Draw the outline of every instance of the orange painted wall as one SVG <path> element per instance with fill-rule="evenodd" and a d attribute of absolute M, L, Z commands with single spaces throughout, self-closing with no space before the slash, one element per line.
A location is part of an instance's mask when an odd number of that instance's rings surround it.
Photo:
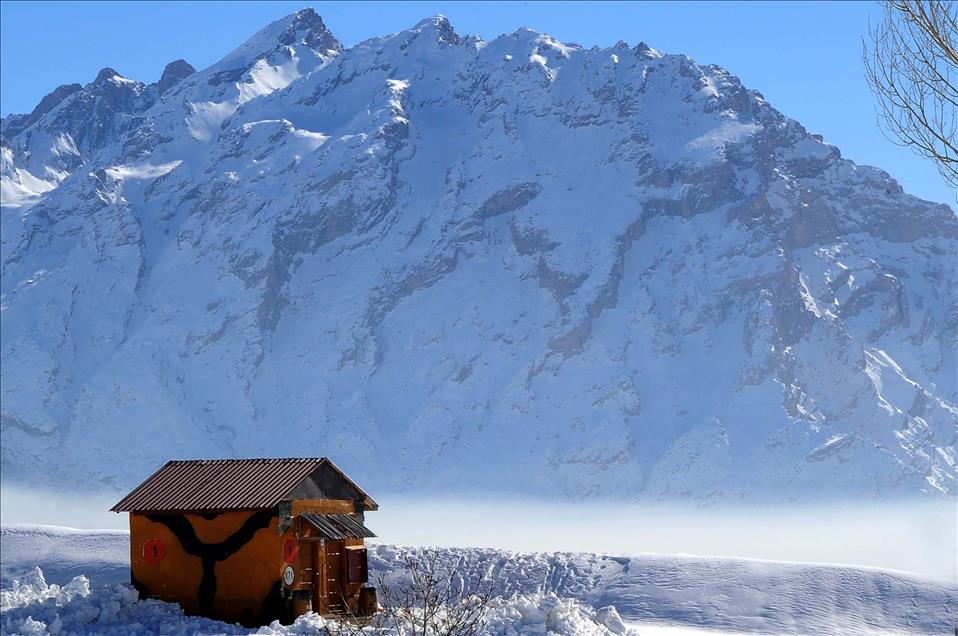
<path fill-rule="evenodd" d="M 202 565 L 200 560 L 184 553 L 179 547 L 179 540 L 166 526 L 151 522 L 146 517 L 136 514 L 130 514 L 130 557 L 132 578 L 137 585 L 150 596 L 161 600 L 179 603 L 186 613 L 196 614 L 198 610 L 198 598 L 197 593 L 202 574 Z M 154 564 L 147 561 L 144 554 L 147 542 L 157 538 L 165 548 L 166 553 L 163 559 Z"/>
<path fill-rule="evenodd" d="M 284 544 L 288 538 L 297 541 L 298 553 L 292 565 L 296 574 L 291 590 L 308 590 L 313 601 L 313 611 L 323 612 L 327 609 L 320 601 L 325 556 L 322 550 L 315 552 L 318 540 L 311 525 L 296 520 L 284 533 L 279 533 L 279 516 L 273 512 L 238 511 L 221 513 L 209 518 L 196 514 L 166 515 L 167 524 L 143 514 L 130 514 L 132 578 L 146 596 L 177 603 L 189 614 L 200 614 L 221 620 L 253 626 L 266 624 L 272 620 L 293 618 L 277 605 L 285 567 Z M 232 541 L 237 549 L 229 557 L 213 562 L 212 573 L 215 577 L 215 593 L 204 609 L 200 601 L 204 572 L 203 557 L 190 553 L 177 534 L 169 527 L 172 522 L 180 533 L 195 537 L 194 552 L 199 544 L 206 554 L 216 554 L 215 544 Z M 291 502 L 293 517 L 305 511 L 324 514 L 349 513 L 355 511 L 352 501 L 303 500 Z M 261 522 L 271 514 L 267 524 L 259 522 L 247 541 L 236 541 L 236 534 L 257 515 Z M 360 584 L 344 584 L 351 610 L 357 611 Z M 162 559 L 148 560 L 145 549 L 158 539 L 166 549 Z M 362 539 L 346 539 L 345 545 L 363 545 Z M 263 605 L 271 596 L 273 605 Z"/>
<path fill-rule="evenodd" d="M 203 558 L 187 552 L 174 532 L 164 524 L 150 520 L 146 515 L 130 514 L 131 543 L 131 569 L 134 580 L 148 596 L 180 604 L 185 612 L 191 614 L 206 614 L 217 619 L 248 624 L 259 624 L 282 616 L 263 616 L 264 600 L 280 585 L 285 564 L 282 549 L 285 538 L 293 535 L 292 529 L 281 535 L 278 529 L 278 516 L 274 515 L 268 526 L 254 531 L 252 537 L 227 558 L 214 562 L 215 586 L 211 610 L 201 611 L 200 588 L 203 576 Z M 210 545 L 227 541 L 255 512 L 224 512 L 210 519 L 195 514 L 177 515 L 187 520 L 200 543 Z M 159 562 L 151 563 L 144 554 L 144 548 L 151 539 L 159 539 L 165 547 L 165 555 Z"/>

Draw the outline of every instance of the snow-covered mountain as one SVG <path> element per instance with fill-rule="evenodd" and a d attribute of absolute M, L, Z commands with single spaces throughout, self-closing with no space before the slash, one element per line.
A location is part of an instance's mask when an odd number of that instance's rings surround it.
<path fill-rule="evenodd" d="M 640 45 L 585 49 L 524 28 L 488 42 L 457 34 L 445 17 L 428 18 L 409 30 L 344 48 L 308 8 L 272 24 L 205 71 L 175 61 L 157 84 L 144 85 L 105 68 L 91 84 L 59 87 L 31 113 L 2 120 L 2 469 L 4 481 L 126 487 L 172 456 L 330 455 L 370 490 L 522 492 L 548 496 L 654 499 L 874 497 L 956 493 L 958 279 L 958 220 L 951 209 L 908 196 L 886 172 L 842 159 L 838 150 L 780 113 L 726 70 Z"/>

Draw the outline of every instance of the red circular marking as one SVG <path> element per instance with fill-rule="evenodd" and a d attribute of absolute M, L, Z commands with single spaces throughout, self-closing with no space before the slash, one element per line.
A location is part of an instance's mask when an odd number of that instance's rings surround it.
<path fill-rule="evenodd" d="M 293 564 L 298 556 L 298 546 L 296 540 L 289 538 L 285 540 L 283 549 L 284 559 L 287 564 Z"/>
<path fill-rule="evenodd" d="M 151 538 L 143 545 L 143 558 L 149 563 L 156 564 L 164 559 L 166 552 L 166 546 L 162 541 L 156 538 Z"/>

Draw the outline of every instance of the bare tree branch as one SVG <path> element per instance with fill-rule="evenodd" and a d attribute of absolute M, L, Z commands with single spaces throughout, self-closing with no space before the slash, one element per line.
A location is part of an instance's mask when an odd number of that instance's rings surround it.
<path fill-rule="evenodd" d="M 958 187 L 958 65 L 958 6 L 949 0 L 887 0 L 883 3 L 885 11 L 882 23 L 869 30 L 869 35 L 863 42 L 863 56 L 868 81 L 878 97 L 877 111 L 880 126 L 887 137 L 897 144 L 910 147 L 919 154 L 935 161 L 944 179 L 953 186 Z"/>
<path fill-rule="evenodd" d="M 442 564 L 439 551 L 428 550 L 417 556 L 407 556 L 404 560 L 408 577 L 407 583 L 398 586 L 388 584 L 384 577 L 380 577 L 379 586 L 383 609 L 377 620 L 378 628 L 390 627 L 409 636 L 473 636 L 480 633 L 484 625 L 487 607 L 494 594 L 494 579 L 488 575 L 472 578 L 465 577 L 459 564 Z"/>

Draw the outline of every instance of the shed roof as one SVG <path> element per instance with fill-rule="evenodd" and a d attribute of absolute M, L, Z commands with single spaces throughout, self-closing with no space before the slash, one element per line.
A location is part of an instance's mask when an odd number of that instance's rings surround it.
<path fill-rule="evenodd" d="M 327 458 L 261 458 L 257 459 L 177 460 L 168 462 L 110 509 L 115 512 L 181 512 L 268 509 L 291 497 L 296 489 L 310 481 L 337 482 L 333 485 L 338 494 L 327 498 L 362 500 L 364 510 L 377 510 L 379 505 L 372 499 Z M 315 483 L 313 488 L 300 491 L 318 492 Z"/>
<path fill-rule="evenodd" d="M 338 540 L 348 538 L 372 538 L 377 536 L 359 520 L 349 515 L 343 514 L 329 514 L 301 513 L 300 517 L 309 523 L 325 537 L 329 539 Z"/>

